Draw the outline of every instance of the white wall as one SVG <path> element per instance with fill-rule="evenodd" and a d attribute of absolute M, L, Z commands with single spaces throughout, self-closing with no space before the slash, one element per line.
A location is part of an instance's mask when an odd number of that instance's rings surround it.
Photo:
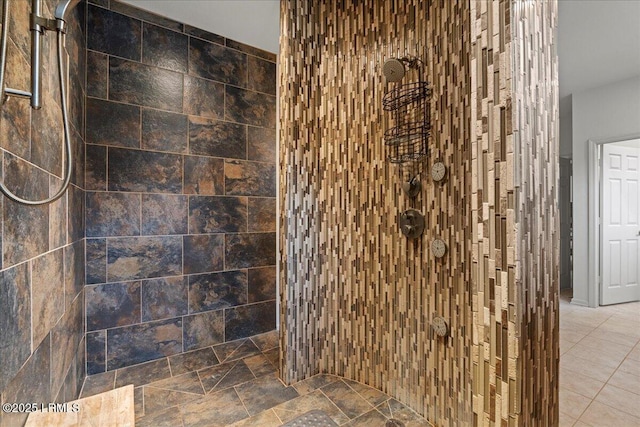
<path fill-rule="evenodd" d="M 640 75 L 623 81 L 572 94 L 572 124 L 573 192 L 574 196 L 573 213 L 573 246 L 574 254 L 573 277 L 573 301 L 579 304 L 587 304 L 589 299 L 588 278 L 588 247 L 593 243 L 588 241 L 588 140 L 605 140 L 640 134 Z"/>

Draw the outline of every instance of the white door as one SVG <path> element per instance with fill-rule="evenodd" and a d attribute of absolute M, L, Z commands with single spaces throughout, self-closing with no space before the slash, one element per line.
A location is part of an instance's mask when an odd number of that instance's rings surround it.
<path fill-rule="evenodd" d="M 612 144 L 603 145 L 601 209 L 602 229 L 601 265 L 602 279 L 601 305 L 605 305 L 640 300 L 640 213 L 639 209 L 640 191 L 640 149 Z"/>

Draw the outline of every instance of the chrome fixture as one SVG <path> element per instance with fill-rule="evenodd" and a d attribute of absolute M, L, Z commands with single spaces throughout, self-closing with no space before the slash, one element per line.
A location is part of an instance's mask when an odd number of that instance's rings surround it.
<path fill-rule="evenodd" d="M 57 31 L 57 58 L 64 132 L 66 167 L 64 180 L 61 189 L 51 197 L 36 201 L 23 199 L 10 191 L 4 184 L 4 180 L 0 180 L 0 191 L 8 198 L 15 202 L 26 205 L 42 205 L 50 203 L 62 197 L 67 189 L 72 175 L 71 154 L 71 147 L 66 96 L 66 83 L 63 70 L 63 56 L 64 38 L 66 31 L 65 17 L 81 0 L 64 0 L 57 5 L 54 14 L 54 19 L 46 19 L 41 14 L 41 0 L 32 0 L 32 12 L 30 16 L 31 44 L 31 92 L 10 88 L 5 88 L 4 83 L 7 53 L 8 26 L 9 20 L 9 6 L 10 0 L 3 0 L 0 46 L 0 101 L 3 105 L 10 96 L 29 99 L 32 109 L 41 109 L 41 37 L 48 31 Z"/>

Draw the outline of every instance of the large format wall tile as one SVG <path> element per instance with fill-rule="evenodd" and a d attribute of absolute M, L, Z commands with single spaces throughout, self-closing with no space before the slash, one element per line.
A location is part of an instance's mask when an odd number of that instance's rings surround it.
<path fill-rule="evenodd" d="M 105 99 L 107 98 L 108 81 L 108 55 L 92 51 L 87 51 L 87 72 L 86 95 L 89 97 L 93 97 Z"/>
<path fill-rule="evenodd" d="M 225 96 L 224 85 L 219 83 L 195 77 L 185 75 L 184 80 L 184 112 L 193 115 L 217 119 L 224 119 Z"/>
<path fill-rule="evenodd" d="M 106 368 L 106 331 L 102 331 L 90 332 L 86 334 L 86 342 L 87 358 L 86 362 L 87 366 L 87 374 L 90 375 L 105 372 Z"/>
<path fill-rule="evenodd" d="M 107 330 L 107 369 L 111 370 L 160 358 L 182 352 L 182 319 L 170 319 L 161 321 L 153 322 Z"/>
<path fill-rule="evenodd" d="M 148 150 L 166 151 L 171 152 L 183 153 L 187 151 L 188 137 L 188 117 L 184 115 L 145 108 L 142 112 L 142 148 Z"/>
<path fill-rule="evenodd" d="M 228 158 L 247 159 L 247 131 L 246 126 L 234 123 L 213 120 L 197 117 L 191 117 L 189 121 L 189 149 L 191 154 Z"/>
<path fill-rule="evenodd" d="M 65 288 L 65 307 L 68 311 L 72 305 L 72 302 L 75 301 L 84 288 L 85 280 L 85 239 L 75 241 L 73 244 L 64 247 L 64 266 Z"/>
<path fill-rule="evenodd" d="M 143 37 L 142 62 L 152 65 L 169 69 L 180 72 L 187 72 L 188 44 L 188 37 L 180 33 L 150 24 L 143 23 Z"/>
<path fill-rule="evenodd" d="M 165 193 L 179 193 L 182 188 L 182 171 L 183 165 L 182 156 L 172 154 L 112 148 L 108 151 L 108 187 L 110 191 L 158 192 Z"/>
<path fill-rule="evenodd" d="M 197 349 L 221 343 L 225 341 L 224 320 L 222 309 L 218 311 L 211 311 L 184 317 L 184 347 L 185 351 Z"/>
<path fill-rule="evenodd" d="M 276 163 L 276 138 L 277 138 L 275 129 L 264 128 L 260 127 L 248 126 L 248 160 L 272 163 Z"/>
<path fill-rule="evenodd" d="M 181 276 L 146 280 L 142 281 L 142 321 L 158 320 L 181 316 L 188 313 L 187 301 L 188 299 L 188 281 L 187 277 Z"/>
<path fill-rule="evenodd" d="M 0 272 L 0 323 L 2 327 L 0 331 L 0 390 L 4 388 L 18 372 L 23 363 L 27 360 L 31 352 L 31 305 L 28 264 L 23 263 L 17 266 Z"/>
<path fill-rule="evenodd" d="M 86 284 L 94 284 L 106 282 L 106 239 L 86 239 L 86 262 L 85 266 L 86 272 Z"/>
<path fill-rule="evenodd" d="M 56 202 L 41 206 L 21 206 L 0 196 L 0 248 L 2 252 L 0 259 L 0 392 L 3 402 L 53 402 L 66 396 L 76 399 L 78 366 L 84 365 L 84 356 L 77 357 L 79 344 L 84 331 L 84 321 L 82 317 L 84 277 L 84 256 L 85 114 L 86 41 L 84 35 L 86 9 L 83 3 L 67 16 L 67 33 L 64 48 L 69 57 L 67 73 L 69 80 L 68 92 L 72 174 L 69 188 Z M 5 185 L 19 196 L 31 200 L 41 200 L 56 193 L 62 185 L 63 140 L 56 58 L 55 36 L 43 38 L 41 64 L 45 71 L 42 76 L 42 109 L 31 110 L 28 100 L 11 97 L 4 102 L 0 114 L 0 162 Z M 30 37 L 29 32 L 31 8 L 28 1 L 9 1 L 8 45 L 7 66 L 4 83 L 8 87 L 28 90 L 30 71 Z M 28 414 L 0 413 L 0 426 L 22 425 Z M 51 11 L 53 3 L 44 5 L 44 9 Z M 72 351 L 66 343 L 77 344 Z"/>
<path fill-rule="evenodd" d="M 133 60 L 140 60 L 141 44 L 141 22 L 123 15 L 106 10 L 89 4 L 88 9 L 88 22 L 91 29 L 88 33 L 87 40 L 87 46 L 89 49 Z"/>
<path fill-rule="evenodd" d="M 250 197 L 248 200 L 248 232 L 276 232 L 276 202 L 274 198 L 256 198 Z"/>
<path fill-rule="evenodd" d="M 275 55 L 221 37 L 115 1 L 99 0 L 100 6 L 89 5 L 89 33 L 95 20 L 97 34 L 90 35 L 86 72 L 88 103 L 85 116 L 88 141 L 83 176 L 78 176 L 90 191 L 85 211 L 87 223 L 69 233 L 73 238 L 86 229 L 86 271 L 75 267 L 64 276 L 82 274 L 86 281 L 87 365 L 89 373 L 98 373 L 225 341 L 224 310 L 273 299 L 274 283 L 269 272 L 275 262 L 275 236 L 252 232 L 275 231 Z M 74 219 L 85 198 L 75 191 L 67 203 Z M 64 298 L 67 305 L 79 294 L 74 284 Z M 237 101 L 225 116 L 225 97 L 235 96 Z M 246 266 L 272 266 L 254 271 L 251 287 Z M 63 394 L 73 389 L 74 377 L 70 374 L 66 380 Z M 117 40 L 132 39 L 130 46 L 117 46 Z M 122 28 L 122 34 L 114 35 L 105 30 Z M 64 222 L 64 217 L 54 210 L 56 222 Z M 231 252 L 224 251 L 228 241 L 233 241 Z M 234 233 L 234 241 L 224 234 Z M 66 251 L 67 256 L 82 252 Z M 227 160 L 239 161 L 224 166 Z"/>
<path fill-rule="evenodd" d="M 256 196 L 275 197 L 275 189 L 276 171 L 275 164 L 268 164 L 255 162 L 227 160 L 225 163 L 225 190 L 227 195 L 245 195 Z"/>
<path fill-rule="evenodd" d="M 247 337 L 270 331 L 275 328 L 275 301 L 253 304 L 231 308 L 225 311 L 225 339 L 228 341 Z"/>
<path fill-rule="evenodd" d="M 42 102 L 42 107 L 38 110 L 32 110 L 31 115 L 31 162 L 51 173 L 61 177 L 63 169 L 61 147 L 63 143 L 62 134 L 62 117 L 60 109 L 58 105 L 51 96 L 44 96 Z"/>
<path fill-rule="evenodd" d="M 272 95 L 276 95 L 276 66 L 274 62 L 265 60 L 252 56 L 248 56 L 248 83 L 247 87 L 252 90 L 267 93 Z"/>
<path fill-rule="evenodd" d="M 136 194 L 124 193 L 90 192 L 86 194 L 86 237 L 127 236 L 140 235 L 140 216 L 141 206 L 140 195 Z"/>
<path fill-rule="evenodd" d="M 275 128 L 276 120 L 275 107 L 276 109 L 276 100 L 274 96 L 230 86 L 226 86 L 225 95 L 225 119 L 241 123 L 264 127 Z"/>
<path fill-rule="evenodd" d="M 267 266 L 269 267 L 251 268 L 248 271 L 248 297 L 250 303 L 262 301 L 273 300 L 277 297 L 276 280 L 277 272 L 275 266 Z"/>
<path fill-rule="evenodd" d="M 41 256 L 32 261 L 32 277 L 31 281 L 32 309 L 32 341 L 34 346 L 38 346 L 58 320 L 64 312 L 65 303 L 64 302 L 64 250 L 61 248 Z"/>
<path fill-rule="evenodd" d="M 91 331 L 140 323 L 141 319 L 141 285 L 139 281 L 134 282 L 120 283 L 111 283 L 100 285 L 90 286 L 85 289 L 87 331 Z"/>
<path fill-rule="evenodd" d="M 83 295 L 79 295 L 74 299 L 69 308 L 51 332 L 51 364 L 52 390 L 59 390 L 64 381 L 68 367 L 71 366 L 76 355 L 84 332 L 83 312 L 84 300 Z"/>
<path fill-rule="evenodd" d="M 248 233 L 244 234 L 229 234 L 225 235 L 225 268 L 230 269 L 275 265 L 276 261 L 275 250 L 275 244 L 276 238 L 275 233 Z"/>
<path fill-rule="evenodd" d="M 185 156 L 184 161 L 184 194 L 190 194 L 211 195 L 224 194 L 224 160 L 214 158 L 198 156 Z"/>
<path fill-rule="evenodd" d="M 188 235 L 183 237 L 183 248 L 184 252 L 183 261 L 183 274 L 190 274 L 217 271 L 222 270 L 224 265 L 224 236 L 221 234 L 204 234 L 202 235 Z"/>
<path fill-rule="evenodd" d="M 239 271 L 233 271 L 195 275 L 189 277 L 189 313 L 195 313 L 213 310 L 245 304 L 247 303 L 247 270 L 241 270 Z"/>
<path fill-rule="evenodd" d="M 86 132 L 86 137 L 87 143 L 133 148 L 138 148 L 140 145 L 140 107 L 93 98 L 87 98 L 87 106 L 86 119 L 87 125 Z"/>
<path fill-rule="evenodd" d="M 177 195 L 153 194 L 142 194 L 142 234 L 147 235 L 160 235 L 183 234 L 187 233 L 187 215 L 188 201 L 187 196 Z"/>
<path fill-rule="evenodd" d="M 3 202 L 4 221 L 3 226 L 3 261 L 2 266 L 5 268 L 48 251 L 49 237 L 49 210 L 47 206 L 27 206 L 18 204 L 5 198 Z M 5 185 L 18 196 L 33 200 L 41 199 L 48 197 L 49 179 L 45 172 L 5 152 L 4 157 L 5 161 L 4 168 Z"/>
<path fill-rule="evenodd" d="M 247 199 L 243 197 L 196 196 L 189 196 L 189 232 L 193 234 L 231 232 L 243 232 L 247 230 Z"/>
<path fill-rule="evenodd" d="M 182 237 L 126 237 L 109 239 L 107 250 L 107 280 L 112 281 L 119 281 L 177 275 L 182 274 Z"/>
<path fill-rule="evenodd" d="M 85 185 L 87 190 L 107 190 L 107 148 L 102 146 L 86 144 Z"/>
<path fill-rule="evenodd" d="M 193 38 L 190 40 L 189 53 L 189 73 L 196 76 L 231 84 L 237 86 L 246 87 L 247 83 L 247 56 L 241 52 L 216 44 Z M 275 85 L 275 74 L 273 80 Z"/>
<path fill-rule="evenodd" d="M 111 57 L 109 61 L 109 99 L 122 102 L 178 112 L 182 112 L 183 84 L 183 74 L 134 62 Z"/>

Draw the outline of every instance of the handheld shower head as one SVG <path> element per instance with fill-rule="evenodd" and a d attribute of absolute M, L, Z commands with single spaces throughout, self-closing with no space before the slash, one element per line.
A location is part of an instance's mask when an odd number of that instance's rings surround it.
<path fill-rule="evenodd" d="M 54 14 L 55 19 L 65 20 L 66 16 L 81 0 L 63 0 L 56 6 Z"/>

